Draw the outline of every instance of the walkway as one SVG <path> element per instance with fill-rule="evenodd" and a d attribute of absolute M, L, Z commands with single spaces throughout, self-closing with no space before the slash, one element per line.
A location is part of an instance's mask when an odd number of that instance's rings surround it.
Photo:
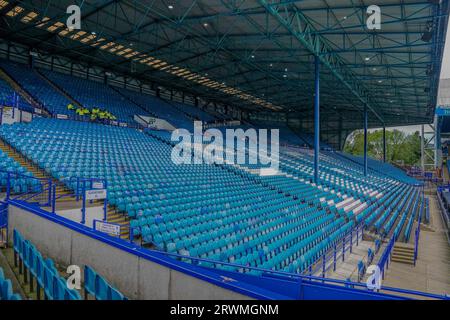
<path fill-rule="evenodd" d="M 416 267 L 396 262 L 391 262 L 384 281 L 382 285 L 403 288 L 439 294 L 450 293 L 450 247 L 446 237 L 446 231 L 443 225 L 441 215 L 436 196 L 430 196 L 430 227 L 436 231 L 427 231 L 422 229 L 420 234 L 419 253 Z"/>

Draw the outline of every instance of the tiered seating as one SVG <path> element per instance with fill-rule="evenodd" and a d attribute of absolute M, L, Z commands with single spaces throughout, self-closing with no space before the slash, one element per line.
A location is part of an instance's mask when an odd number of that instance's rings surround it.
<path fill-rule="evenodd" d="M 263 185 L 251 174 L 210 165 L 178 166 L 170 161 L 171 147 L 136 130 L 69 121 L 38 119 L 29 124 L 19 124 L 1 129 L 1 135 L 24 154 L 57 178 L 77 176 L 81 177 L 102 178 L 108 181 L 109 201 L 134 219 L 132 226 L 136 236 L 142 235 L 143 241 L 153 243 L 157 248 L 186 255 L 245 265 L 297 272 L 304 270 L 355 225 L 353 221 L 346 222 L 345 218 L 329 214 L 324 208 L 328 205 L 313 197 L 306 203 Z"/>
<path fill-rule="evenodd" d="M 34 70 L 25 65 L 4 60 L 0 60 L 0 66 L 12 77 L 30 94 L 48 110 L 56 114 L 68 114 L 67 106 L 70 102 L 69 100 L 58 92 L 49 84 Z"/>
<path fill-rule="evenodd" d="M 15 266 L 19 265 L 19 267 L 24 269 L 19 271 L 24 274 L 25 278 L 29 272 L 30 278 L 30 287 L 31 289 L 35 278 L 36 279 L 38 298 L 40 300 L 40 291 L 43 290 L 47 300 L 80 300 L 81 298 L 78 291 L 68 289 L 65 279 L 59 275 L 59 273 L 51 259 L 44 259 L 41 254 L 31 242 L 23 238 L 23 237 L 16 229 L 13 233 L 14 254 Z"/>
<path fill-rule="evenodd" d="M 404 171 L 399 169 L 388 163 L 384 163 L 370 158 L 368 158 L 368 165 L 369 169 L 378 173 L 379 174 L 383 174 L 389 176 L 398 181 L 409 184 L 414 185 L 418 185 L 418 181 L 415 179 L 408 176 Z M 334 153 L 342 159 L 346 159 L 358 164 L 362 166 L 364 165 L 364 158 L 359 156 L 355 156 L 342 152 L 336 152 Z"/>
<path fill-rule="evenodd" d="M 3 300 L 22 300 L 20 296 L 21 295 L 15 294 L 13 292 L 12 284 L 11 280 L 5 278 L 4 272 L 2 268 L 0 266 L 0 301 Z"/>
<path fill-rule="evenodd" d="M 33 176 L 32 174 L 13 159 L 8 156 L 7 154 L 0 150 L 0 189 L 4 189 L 7 184 L 7 179 L 8 173 L 11 173 L 11 177 L 10 182 L 11 192 L 16 193 L 24 193 L 30 191 L 39 191 L 40 185 L 38 180 L 32 179 L 27 179 L 26 176 Z"/>
<path fill-rule="evenodd" d="M 0 78 L 0 105 L 2 106 L 6 106 L 15 107 L 16 105 L 14 101 L 14 98 L 15 92 L 7 82 Z M 19 98 L 18 105 L 20 109 L 25 111 L 32 112 L 33 112 L 34 109 L 30 104 L 20 97 Z"/>
<path fill-rule="evenodd" d="M 128 300 L 121 293 L 107 282 L 104 278 L 91 268 L 89 266 L 85 266 L 84 271 L 84 281 L 85 299 L 88 300 L 89 295 L 93 296 L 97 300 Z"/>
<path fill-rule="evenodd" d="M 154 116 L 160 119 L 166 120 L 176 128 L 182 128 L 190 130 L 192 133 L 193 127 L 193 119 L 188 117 L 187 115 L 173 107 L 169 104 L 162 100 L 154 96 L 149 95 L 129 90 L 123 89 L 116 89 L 123 95 L 149 112 Z"/>
<path fill-rule="evenodd" d="M 40 70 L 44 75 L 54 83 L 55 83 L 72 97 L 88 109 L 98 108 L 107 110 L 115 116 L 120 122 L 134 123 L 133 119 L 135 115 L 139 115 L 150 116 L 150 114 L 135 104 L 132 103 L 107 85 L 97 82 L 50 71 L 46 70 Z"/>
<path fill-rule="evenodd" d="M 303 140 L 300 136 L 295 133 L 286 125 L 282 123 L 278 122 L 262 121 L 258 121 L 256 124 L 257 128 L 262 128 L 270 130 L 271 129 L 279 129 L 280 137 L 280 143 L 285 143 L 298 146 L 307 146 L 307 142 Z"/>
<path fill-rule="evenodd" d="M 194 106 L 192 106 L 185 104 L 177 102 L 171 102 L 172 105 L 179 110 L 185 113 L 186 113 L 196 120 L 202 121 L 206 123 L 207 122 L 212 122 L 219 119 L 214 117 L 206 112 Z"/>

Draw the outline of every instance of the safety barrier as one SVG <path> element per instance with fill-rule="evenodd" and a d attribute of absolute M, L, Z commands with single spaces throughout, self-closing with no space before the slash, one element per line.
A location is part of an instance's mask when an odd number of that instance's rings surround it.
<path fill-rule="evenodd" d="M 420 221 L 419 224 L 415 232 L 415 238 L 414 255 L 414 265 L 416 265 L 416 261 L 418 257 L 419 244 L 420 230 Z"/>
<path fill-rule="evenodd" d="M 88 191 L 97 190 L 107 190 L 107 182 L 105 179 L 93 178 L 86 178 L 72 177 L 70 178 L 63 179 L 63 182 L 70 188 L 75 190 L 74 193 L 76 201 L 82 201 L 82 206 L 81 210 L 82 214 L 82 219 L 80 223 L 85 224 L 86 222 L 86 211 L 87 201 L 92 201 L 95 199 L 88 199 L 87 194 Z M 106 193 L 104 199 L 97 199 L 99 200 L 103 200 L 103 220 L 106 221 L 107 217 L 107 208 L 108 204 L 107 200 Z M 58 198 L 54 197 L 55 201 Z"/>
<path fill-rule="evenodd" d="M 311 276 L 320 272 L 324 279 L 327 273 L 332 267 L 335 272 L 337 267 L 337 262 L 340 260 L 345 261 L 345 257 L 347 252 L 352 253 L 354 245 L 358 246 L 360 241 L 362 240 L 364 227 L 362 223 L 361 225 L 353 228 L 348 232 L 344 235 L 339 243 L 334 245 L 332 249 L 328 250 L 325 255 L 320 258 L 314 263 L 309 266 L 304 273 Z"/>
<path fill-rule="evenodd" d="M 9 204 L 15 214 L 9 215 L 13 220 L 11 225 L 18 226 L 28 234 L 32 235 L 34 241 L 40 241 L 41 237 L 34 230 L 40 230 L 44 226 L 56 231 L 60 240 L 65 246 L 76 248 L 76 251 L 56 253 L 51 257 L 58 257 L 61 263 L 72 263 L 85 265 L 87 261 L 92 261 L 88 250 L 95 244 L 106 259 L 103 263 L 102 255 L 93 260 L 95 267 L 108 275 L 117 285 L 119 289 L 136 298 L 160 296 L 166 298 L 169 293 L 176 297 L 186 294 L 193 299 L 192 290 L 199 280 L 213 284 L 212 290 L 218 286 L 248 296 L 260 299 L 274 299 L 282 297 L 290 299 L 408 299 L 397 294 L 406 294 L 412 298 L 419 298 L 448 299 L 448 296 L 387 287 L 382 287 L 379 293 L 369 290 L 366 284 L 272 270 L 201 258 L 193 257 L 161 251 L 149 250 L 127 241 L 121 240 L 91 229 L 58 216 L 53 215 L 40 209 L 19 201 L 13 201 Z M 61 250 L 61 246 L 53 244 L 50 236 L 43 236 L 41 244 L 47 246 L 47 254 L 56 250 Z M 154 290 L 154 281 L 152 277 L 156 279 L 161 279 L 161 290 Z M 34 223 L 30 226 L 26 217 L 30 214 L 35 216 Z M 170 286 L 170 280 L 175 278 L 183 284 Z M 136 290 L 143 292 L 144 296 L 135 295 Z M 224 277 L 235 281 L 223 282 Z M 141 263 L 136 264 L 133 259 L 140 259 Z M 142 278 L 136 277 L 136 272 L 142 274 Z M 148 264 L 152 265 L 149 270 L 144 268 Z M 190 290 L 184 290 L 184 285 L 188 285 Z M 120 276 L 115 277 L 114 272 L 119 272 Z M 172 270 L 168 275 L 166 267 Z M 161 268 L 155 267 L 154 263 L 159 264 Z M 197 293 L 206 299 L 202 292 Z M 117 259 L 123 263 L 114 263 Z M 136 278 L 142 281 L 134 282 Z M 74 238 L 74 234 L 81 235 Z M 106 258 L 111 253 L 110 259 Z"/>
<path fill-rule="evenodd" d="M 6 201 L 11 200 L 20 200 L 28 203 L 35 204 L 41 207 L 47 207 L 51 208 L 51 213 L 56 214 L 56 205 L 57 201 L 66 198 L 75 198 L 76 202 L 81 202 L 81 209 L 82 217 L 80 223 L 85 225 L 86 221 L 87 203 L 97 200 L 103 200 L 103 220 L 106 221 L 107 217 L 107 208 L 108 204 L 105 191 L 101 199 L 96 199 L 95 197 L 89 198 L 88 193 L 90 191 L 107 190 L 107 183 L 105 179 L 91 178 L 82 178 L 74 177 L 62 179 L 62 183 L 58 186 L 63 186 L 71 192 L 59 195 L 58 196 L 56 190 L 58 185 L 50 178 L 37 178 L 30 175 L 19 174 L 10 172 L 1 171 L 6 177 Z"/>
<path fill-rule="evenodd" d="M 381 257 L 377 264 L 382 274 L 383 280 L 385 275 L 385 270 L 387 270 L 389 266 L 391 256 L 396 240 L 395 234 L 390 240 Z"/>
<path fill-rule="evenodd" d="M 91 123 L 108 125 L 112 126 L 121 127 L 134 128 L 132 129 L 143 130 L 147 128 L 136 122 L 134 123 L 130 121 L 131 122 L 120 122 L 116 120 L 102 119 L 104 120 L 97 120 L 93 121 L 86 117 L 85 116 L 73 115 L 62 114 L 52 113 L 50 117 L 61 120 L 71 120 L 81 122 L 86 122 Z"/>
<path fill-rule="evenodd" d="M 6 201 L 11 200 L 20 200 L 36 204 L 40 206 L 51 206 L 52 200 L 53 181 L 49 178 L 36 178 L 34 176 L 4 171 L 0 171 L 0 173 L 6 175 Z"/>
<path fill-rule="evenodd" d="M 0 201 L 0 246 L 6 245 L 8 242 L 8 206 L 6 202 Z"/>

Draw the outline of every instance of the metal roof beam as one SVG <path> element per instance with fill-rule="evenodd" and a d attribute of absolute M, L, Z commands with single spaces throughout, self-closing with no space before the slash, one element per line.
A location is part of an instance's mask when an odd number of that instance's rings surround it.
<path fill-rule="evenodd" d="M 342 60 L 337 55 L 327 54 L 331 49 L 325 40 L 319 35 L 314 35 L 315 29 L 304 15 L 298 10 L 292 13 L 286 12 L 286 6 L 281 4 L 271 4 L 266 0 L 257 0 L 261 5 L 265 7 L 270 14 L 290 31 L 295 38 L 313 55 L 318 56 L 320 60 L 334 75 L 338 79 L 362 102 L 363 106 L 367 105 L 368 108 L 384 125 L 385 121 L 378 113 L 370 103 L 367 90 L 361 85 L 355 75 L 350 71 Z M 284 9 L 284 17 L 279 11 Z"/>

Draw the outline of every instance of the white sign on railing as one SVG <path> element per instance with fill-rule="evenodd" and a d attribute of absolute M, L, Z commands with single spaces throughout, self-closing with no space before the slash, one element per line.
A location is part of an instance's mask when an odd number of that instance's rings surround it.
<path fill-rule="evenodd" d="M 23 111 L 21 113 L 23 123 L 24 122 L 31 122 L 33 118 L 33 117 L 32 113 Z"/>
<path fill-rule="evenodd" d="M 94 230 L 114 236 L 120 236 L 121 230 L 121 229 L 120 225 L 97 220 L 94 220 Z"/>
<path fill-rule="evenodd" d="M 97 189 L 93 190 L 87 190 L 85 196 L 86 196 L 86 200 L 102 200 L 106 199 L 107 195 L 107 190 L 105 189 Z"/>
<path fill-rule="evenodd" d="M 93 182 L 92 187 L 94 189 L 104 189 L 104 185 L 103 182 Z"/>

